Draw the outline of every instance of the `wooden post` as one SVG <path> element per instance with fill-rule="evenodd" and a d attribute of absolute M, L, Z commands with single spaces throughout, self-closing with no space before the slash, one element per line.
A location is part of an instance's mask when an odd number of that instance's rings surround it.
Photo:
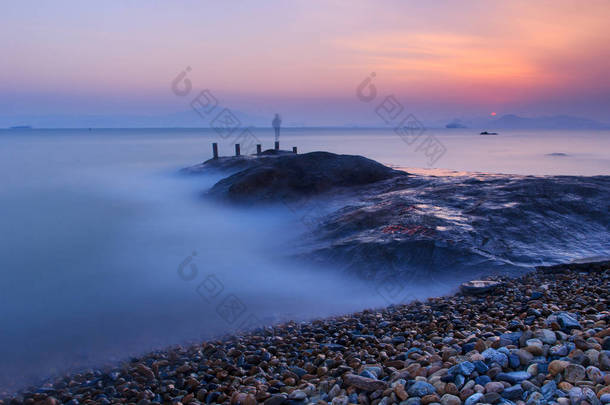
<path fill-rule="evenodd" d="M 240 156 L 240 144 L 235 144 L 235 156 Z"/>
<path fill-rule="evenodd" d="M 213 143 L 212 145 L 213 151 L 213 159 L 218 159 L 218 145 L 217 143 Z"/>
<path fill-rule="evenodd" d="M 295 146 L 292 148 L 293 152 L 293 153 L 297 154 L 297 147 Z"/>
<path fill-rule="evenodd" d="M 275 150 L 278 151 L 279 151 L 279 141 L 275 141 Z"/>
<path fill-rule="evenodd" d="M 257 150 L 257 155 L 260 155 L 262 151 L 262 147 L 261 144 L 257 144 L 256 146 Z"/>

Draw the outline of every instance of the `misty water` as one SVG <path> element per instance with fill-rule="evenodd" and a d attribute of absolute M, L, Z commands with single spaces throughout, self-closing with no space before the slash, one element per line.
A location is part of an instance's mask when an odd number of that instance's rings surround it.
<path fill-rule="evenodd" d="M 0 207 L 2 211 L 0 245 L 0 391 L 16 389 L 31 382 L 72 369 L 103 366 L 162 346 L 187 343 L 260 324 L 269 324 L 288 319 L 308 319 L 387 305 L 386 301 L 372 286 L 329 268 L 314 268 L 286 259 L 306 228 L 290 209 L 281 207 L 238 209 L 207 202 L 201 194 L 221 177 L 178 175 L 178 169 L 204 161 L 211 156 L 211 142 L 218 142 L 221 154 L 232 154 L 234 139 L 223 139 L 211 130 L 116 130 L 44 130 L 0 131 Z M 423 173 L 448 174 L 438 168 L 466 172 L 510 173 L 528 175 L 610 175 L 610 131 L 515 131 L 487 137 L 470 130 L 429 130 L 447 150 L 431 167 L 427 156 L 404 142 L 389 129 L 294 129 L 282 131 L 282 148 L 298 147 L 300 153 L 317 150 L 363 155 L 389 165 L 417 169 Z M 447 293 L 457 288 L 455 284 L 445 283 L 412 290 L 412 299 Z M 271 130 L 254 130 L 255 136 L 268 148 L 273 142 Z"/>

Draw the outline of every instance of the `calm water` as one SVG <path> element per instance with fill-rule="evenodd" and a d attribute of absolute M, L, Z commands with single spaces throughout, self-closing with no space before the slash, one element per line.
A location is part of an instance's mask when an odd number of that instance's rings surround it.
<path fill-rule="evenodd" d="M 185 178 L 175 174 L 179 168 L 206 160 L 211 154 L 210 142 L 218 142 L 221 154 L 232 154 L 234 139 L 223 139 L 209 130 L 35 130 L 31 131 L 0 131 L 0 207 L 2 211 L 0 243 L 0 391 L 14 389 L 30 381 L 71 368 L 98 365 L 165 345 L 176 344 L 232 330 L 253 323 L 270 323 L 281 319 L 321 316 L 387 304 L 371 287 L 326 271 L 300 267 L 284 258 L 304 228 L 289 210 L 239 212 L 205 203 L 199 194 L 217 180 L 211 177 Z M 554 174 L 593 175 L 610 174 L 610 131 L 503 132 L 500 136 L 481 136 L 466 130 L 430 130 L 446 151 L 432 166 L 416 142 L 409 146 L 389 130 L 293 130 L 282 132 L 282 147 L 298 146 L 300 152 L 319 150 L 363 155 L 390 165 L 417 168 L 440 168 L 464 171 L 545 175 Z M 442 284 L 413 294 L 413 298 L 449 292 L 455 286 Z M 254 131 L 266 148 L 272 145 L 271 131 Z M 222 310 L 232 302 L 234 314 Z"/>

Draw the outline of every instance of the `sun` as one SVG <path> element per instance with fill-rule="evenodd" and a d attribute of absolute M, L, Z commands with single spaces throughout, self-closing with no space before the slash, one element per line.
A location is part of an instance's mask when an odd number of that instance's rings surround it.
<path fill-rule="evenodd" d="M 490 116 L 491 115 L 492 116 L 496 116 L 496 112 L 491 112 Z"/>

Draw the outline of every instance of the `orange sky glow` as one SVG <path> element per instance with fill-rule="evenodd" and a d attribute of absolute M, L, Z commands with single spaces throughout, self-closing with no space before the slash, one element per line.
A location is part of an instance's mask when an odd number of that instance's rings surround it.
<path fill-rule="evenodd" d="M 242 108 L 272 109 L 279 105 L 308 115 L 307 102 L 350 103 L 356 85 L 371 72 L 377 72 L 376 85 L 425 110 L 445 114 L 497 111 L 582 114 L 598 118 L 607 117 L 610 106 L 610 28 L 610 1 L 515 1 L 415 2 L 329 1 L 324 4 L 299 0 L 264 2 L 244 1 L 230 8 L 193 0 L 154 4 L 140 0 L 119 4 L 94 4 L 64 0 L 47 4 L 27 0 L 5 6 L 5 22 L 0 27 L 0 49 L 4 56 L 0 86 L 0 107 L 19 113 L 35 104 L 50 111 L 90 105 L 90 110 L 106 110 L 119 103 L 122 109 L 160 111 L 176 108 L 167 89 L 172 78 L 187 66 L 192 66 L 192 82 L 214 90 Z M 141 18 L 130 18 L 136 12 Z"/>

